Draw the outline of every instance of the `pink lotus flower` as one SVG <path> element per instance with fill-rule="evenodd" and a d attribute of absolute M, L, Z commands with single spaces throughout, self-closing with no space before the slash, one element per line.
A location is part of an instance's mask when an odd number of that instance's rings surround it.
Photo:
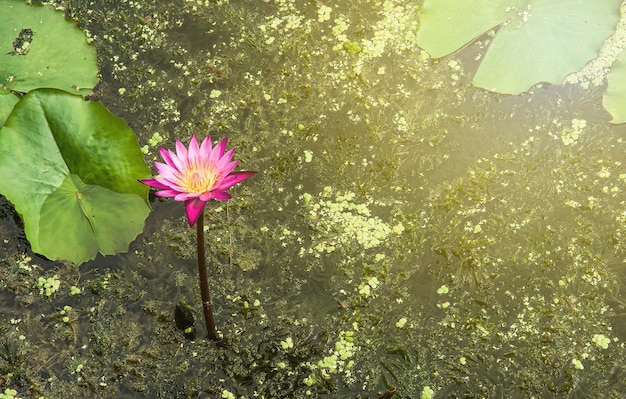
<path fill-rule="evenodd" d="M 154 194 L 161 197 L 173 197 L 177 201 L 184 201 L 188 220 L 190 227 L 196 223 L 206 204 L 210 199 L 223 200 L 229 200 L 232 196 L 225 190 L 253 175 L 257 172 L 247 171 L 232 172 L 240 162 L 231 160 L 236 149 L 232 149 L 225 153 L 227 138 L 222 139 L 216 146 L 212 147 L 210 135 L 206 137 L 199 146 L 194 134 L 191 138 L 188 149 L 178 140 L 176 140 L 176 153 L 161 147 L 160 152 L 165 162 L 154 162 L 160 176 L 140 181 L 143 183 L 161 190 Z"/>

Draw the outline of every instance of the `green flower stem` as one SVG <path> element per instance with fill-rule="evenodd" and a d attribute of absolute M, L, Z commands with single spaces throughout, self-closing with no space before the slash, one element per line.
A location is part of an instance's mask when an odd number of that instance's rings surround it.
<path fill-rule="evenodd" d="M 199 280 L 203 307 L 204 317 L 209 339 L 214 341 L 218 340 L 217 332 L 213 314 L 212 305 L 208 284 L 205 249 L 204 242 L 204 232 L 203 213 L 201 212 L 197 221 L 197 249 Z"/>

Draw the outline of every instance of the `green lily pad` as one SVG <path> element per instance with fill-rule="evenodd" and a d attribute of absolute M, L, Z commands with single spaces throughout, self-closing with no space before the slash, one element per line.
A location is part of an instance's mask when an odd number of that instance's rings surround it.
<path fill-rule="evenodd" d="M 420 10 L 420 23 L 417 35 L 417 43 L 434 58 L 440 58 L 456 51 L 485 33 L 511 18 L 514 14 L 505 10 L 514 3 L 520 5 L 524 1 L 490 0 L 460 1 L 456 0 L 425 0 Z"/>
<path fill-rule="evenodd" d="M 612 118 L 611 123 L 617 124 L 626 123 L 626 52 L 623 52 L 618 59 L 613 65 L 607 79 L 608 83 L 607 88 L 603 94 L 603 107 L 611 114 Z"/>
<path fill-rule="evenodd" d="M 0 90 L 0 127 L 3 125 L 14 106 L 19 100 L 19 97 L 14 94 L 9 92 L 7 93 L 2 93 Z"/>
<path fill-rule="evenodd" d="M 37 89 L 26 94 L 16 105 L 0 132 L 0 191 L 14 206 L 23 219 L 26 235 L 34 251 L 52 259 L 69 259 L 77 264 L 94 258 L 98 252 L 107 255 L 127 251 L 129 243 L 142 231 L 145 219 L 150 211 L 147 198 L 149 188 L 136 180 L 150 177 L 151 173 L 145 163 L 134 133 L 124 121 L 111 114 L 101 103 L 85 101 L 79 96 L 55 89 Z"/>
<path fill-rule="evenodd" d="M 580 69 L 590 60 L 597 56 L 601 45 L 614 30 L 619 18 L 620 0 L 565 0 L 483 0 L 468 2 L 460 2 L 456 0 L 425 0 L 420 16 L 420 27 L 418 31 L 418 44 L 434 57 L 441 57 L 457 50 L 489 30 L 498 27 L 496 34 L 484 56 L 472 82 L 475 86 L 506 94 L 518 94 L 541 82 L 561 84 L 567 75 Z"/>
<path fill-rule="evenodd" d="M 61 235 L 62 239 L 40 241 L 42 251 L 47 257 L 86 260 L 91 258 L 88 254 L 95 254 L 99 251 L 105 254 L 116 254 L 120 249 L 127 250 L 129 243 L 138 235 L 137 228 L 142 228 L 147 215 L 145 202 L 139 195 L 116 192 L 98 185 L 87 185 L 76 175 L 70 174 L 57 189 L 48 196 L 42 206 L 40 214 L 40 236 L 53 237 Z"/>
<path fill-rule="evenodd" d="M 64 19 L 63 13 L 41 5 L 26 5 L 23 0 L 0 0 L 0 86 L 19 92 L 25 92 L 42 87 L 57 88 L 86 95 L 92 93 L 92 89 L 98 82 L 98 67 L 95 47 L 87 43 L 84 32 L 73 23 Z"/>

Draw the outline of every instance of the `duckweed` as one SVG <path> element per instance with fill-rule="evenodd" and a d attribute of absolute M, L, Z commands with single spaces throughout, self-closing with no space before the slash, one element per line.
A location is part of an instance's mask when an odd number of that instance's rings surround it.
<path fill-rule="evenodd" d="M 584 370 L 585 367 L 579 359 L 572 359 L 571 364 L 576 368 L 574 369 L 580 370 Z"/>
<path fill-rule="evenodd" d="M 372 203 L 371 199 L 361 203 L 355 202 L 356 194 L 352 192 L 335 192 L 331 187 L 327 187 L 315 197 L 309 193 L 305 193 L 300 196 L 304 203 L 310 221 L 311 227 L 316 233 L 312 238 L 313 244 L 309 249 L 302 248 L 299 255 L 334 252 L 337 247 L 346 247 L 357 245 L 364 249 L 370 249 L 382 246 L 391 234 L 400 235 L 405 230 L 401 222 L 394 225 L 385 222 L 379 217 L 373 215 L 369 207 Z"/>
<path fill-rule="evenodd" d="M 592 338 L 592 342 L 595 343 L 598 347 L 606 350 L 611 342 L 611 340 L 602 334 L 594 334 Z"/>
<path fill-rule="evenodd" d="M 429 387 L 430 386 L 425 386 L 422 390 L 420 398 L 423 399 L 432 399 L 434 396 L 434 390 Z"/>
<path fill-rule="evenodd" d="M 226 389 L 225 389 L 222 391 L 221 398 L 226 399 L 235 399 L 236 397 L 235 395 Z"/>
<path fill-rule="evenodd" d="M 571 122 L 571 128 L 564 128 L 561 134 L 561 139 L 564 145 L 569 146 L 577 143 L 579 140 L 587 124 L 586 120 L 574 118 Z"/>
<path fill-rule="evenodd" d="M 408 321 L 406 317 L 402 317 L 402 318 L 398 320 L 395 324 L 396 327 L 398 328 L 402 328 L 406 325 L 407 321 Z"/>
<path fill-rule="evenodd" d="M 354 365 L 354 360 L 351 359 L 355 354 L 358 349 L 355 345 L 354 340 L 354 331 L 343 331 L 340 335 L 338 340 L 334 344 L 334 350 L 322 359 L 318 361 L 316 369 L 321 372 L 322 376 L 327 375 L 341 373 L 345 373 L 349 375 L 351 369 Z M 308 380 L 315 382 L 315 378 Z"/>
<path fill-rule="evenodd" d="M 0 393 L 0 399 L 21 399 L 17 396 L 18 392 L 16 390 L 12 389 L 5 389 L 3 393 Z"/>
<path fill-rule="evenodd" d="M 58 275 L 56 275 L 47 278 L 43 277 L 39 277 L 37 283 L 37 287 L 39 287 L 40 296 L 41 295 L 48 297 L 52 296 L 60 287 L 60 280 L 58 279 Z"/>
<path fill-rule="evenodd" d="M 285 340 L 280 342 L 281 347 L 284 349 L 290 349 L 294 347 L 293 339 L 291 337 L 287 337 Z"/>

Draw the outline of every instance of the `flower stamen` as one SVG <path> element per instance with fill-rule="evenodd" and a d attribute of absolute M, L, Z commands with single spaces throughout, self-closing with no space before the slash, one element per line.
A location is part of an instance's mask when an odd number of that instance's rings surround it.
<path fill-rule="evenodd" d="M 219 172 L 211 162 L 206 164 L 185 170 L 184 174 L 181 178 L 181 185 L 185 190 L 187 192 L 197 194 L 201 194 L 212 190 L 219 178 Z"/>

